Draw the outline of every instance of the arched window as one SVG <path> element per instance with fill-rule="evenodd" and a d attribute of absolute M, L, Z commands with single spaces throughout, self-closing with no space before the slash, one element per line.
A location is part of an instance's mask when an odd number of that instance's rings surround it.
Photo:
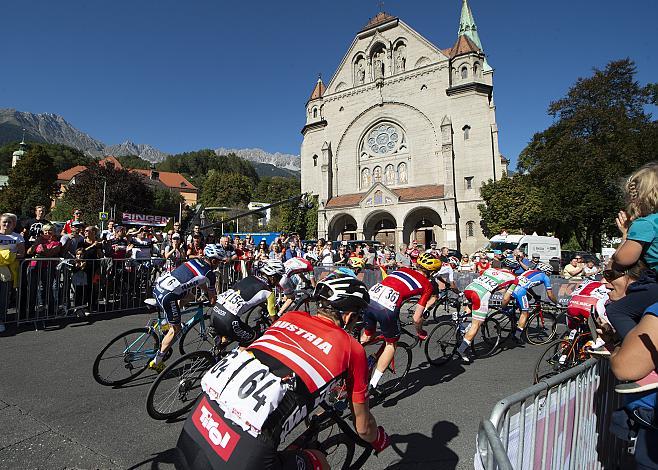
<path fill-rule="evenodd" d="M 313 166 L 316 167 L 317 167 L 318 156 L 317 155 L 313 155 Z"/>
<path fill-rule="evenodd" d="M 469 125 L 465 125 L 462 129 L 464 134 L 464 140 L 468 140 L 470 136 L 470 131 L 471 127 Z"/>
<path fill-rule="evenodd" d="M 313 118 L 317 118 L 317 108 L 313 108 Z"/>
<path fill-rule="evenodd" d="M 466 234 L 467 238 L 473 237 L 475 236 L 474 231 L 475 233 L 475 223 L 474 221 L 470 221 L 466 223 Z"/>
<path fill-rule="evenodd" d="M 465 64 L 461 69 L 461 78 L 464 79 L 468 78 L 468 68 Z"/>
<path fill-rule="evenodd" d="M 479 77 L 480 73 L 480 67 L 478 62 L 476 62 L 473 67 L 473 71 L 474 77 Z"/>

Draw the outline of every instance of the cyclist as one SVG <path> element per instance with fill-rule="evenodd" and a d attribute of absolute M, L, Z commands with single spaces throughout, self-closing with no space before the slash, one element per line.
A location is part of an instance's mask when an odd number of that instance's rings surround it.
<path fill-rule="evenodd" d="M 167 333 L 162 340 L 161 348 L 150 362 L 148 367 L 160 373 L 165 367 L 163 359 L 172 342 L 182 328 L 180 308 L 185 298 L 192 294 L 196 287 L 200 287 L 207 295 L 212 304 L 216 299 L 216 277 L 213 271 L 219 266 L 221 257 L 217 245 L 209 244 L 204 248 L 203 255 L 199 258 L 189 260 L 172 271 L 160 276 L 155 282 L 153 289 L 153 294 L 159 306 L 165 314 L 167 320 L 171 326 Z"/>
<path fill-rule="evenodd" d="M 280 442 L 317 407 L 338 382 L 345 379 L 352 406 L 356 431 L 363 440 L 371 443 L 377 453 L 389 446 L 390 439 L 382 427 L 378 426 L 368 406 L 367 391 L 367 358 L 361 345 L 341 327 L 351 321 L 354 314 L 367 306 L 369 298 L 366 286 L 356 279 L 346 276 L 316 283 L 314 295 L 320 304 L 316 317 L 304 312 L 287 312 L 244 351 L 234 351 L 205 374 L 201 383 L 204 392 L 185 424 L 177 444 L 189 468 L 200 469 L 288 470 L 329 468 L 324 455 L 319 450 L 302 449 L 277 451 Z"/>
<path fill-rule="evenodd" d="M 454 275 L 455 267 L 459 264 L 459 260 L 454 257 L 449 257 L 449 262 L 442 263 L 441 268 L 433 274 L 433 279 L 436 281 L 435 284 L 436 289 L 435 294 L 428 302 L 425 308 L 426 312 L 438 300 L 441 293 L 445 293 L 447 296 L 447 289 L 458 295 L 462 294 L 456 286 Z"/>
<path fill-rule="evenodd" d="M 362 343 L 367 342 L 375 332 L 378 322 L 386 342 L 385 348 L 379 358 L 371 377 L 370 386 L 377 394 L 377 385 L 393 358 L 401 332 L 399 319 L 400 307 L 406 299 L 416 295 L 420 295 L 413 318 L 417 336 L 422 340 L 426 339 L 427 334 L 423 329 L 423 313 L 429 301 L 435 294 L 436 284 L 432 277 L 432 273 L 437 271 L 441 268 L 442 262 L 429 253 L 422 253 L 416 261 L 417 269 L 402 267 L 391 273 L 379 283 L 375 284 L 370 290 L 370 304 L 364 315 L 366 326 L 361 338 Z"/>
<path fill-rule="evenodd" d="M 482 323 L 486 320 L 489 312 L 489 300 L 493 292 L 506 288 L 513 283 L 516 277 L 511 270 L 513 266 L 514 261 L 508 258 L 504 258 L 501 262 L 504 267 L 500 269 L 488 268 L 478 277 L 473 280 L 464 290 L 464 297 L 469 301 L 470 305 L 465 305 L 465 310 L 472 315 L 472 320 L 470 328 L 464 335 L 462 342 L 458 348 L 457 351 L 461 358 L 463 363 L 470 364 L 472 360 L 467 352 Z"/>
<path fill-rule="evenodd" d="M 523 343 L 521 335 L 525 327 L 529 312 L 529 301 L 528 296 L 530 295 L 537 301 L 541 297 L 532 290 L 543 283 L 548 297 L 554 304 L 557 304 L 557 299 L 552 289 L 550 278 L 552 271 L 552 266 L 541 262 L 537 264 L 535 269 L 526 271 L 519 275 L 516 279 L 508 288 L 503 299 L 503 305 L 507 305 L 511 298 L 514 298 L 521 312 L 516 329 L 513 334 L 513 339 L 519 344 Z M 516 263 L 521 267 L 523 266 L 517 261 Z"/>
<path fill-rule="evenodd" d="M 285 299 L 278 312 L 278 315 L 282 315 L 290 306 L 293 302 L 295 298 L 295 291 L 298 289 L 305 289 L 309 288 L 309 281 L 304 273 L 313 273 L 314 269 L 311 261 L 301 257 L 295 257 L 288 260 L 283 263 L 284 271 L 285 272 L 279 283 Z M 315 278 L 311 275 L 310 284 L 313 288 L 315 285 Z"/>
<path fill-rule="evenodd" d="M 609 302 L 608 292 L 604 282 L 589 280 L 585 280 L 577 286 L 572 293 L 567 306 L 567 325 L 570 330 L 576 328 L 581 321 L 586 321 L 592 311 L 604 323 L 609 323 L 606 313 L 605 305 Z M 586 347 L 590 354 L 605 356 L 610 356 L 610 351 L 604 346 L 605 342 L 600 336 L 596 340 Z"/>
<path fill-rule="evenodd" d="M 257 262 L 257 275 L 250 275 L 238 281 L 230 288 L 218 296 L 211 312 L 212 326 L 219 337 L 225 337 L 231 340 L 236 340 L 243 347 L 251 343 L 259 333 L 241 320 L 240 316 L 252 308 L 267 301 L 267 307 L 271 320 L 275 320 L 277 316 L 274 291 L 275 287 L 280 281 L 285 271 L 283 261 L 274 259 Z"/>

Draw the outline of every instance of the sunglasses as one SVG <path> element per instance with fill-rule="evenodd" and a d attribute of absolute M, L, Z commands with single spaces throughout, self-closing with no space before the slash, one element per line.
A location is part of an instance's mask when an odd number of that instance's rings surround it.
<path fill-rule="evenodd" d="M 614 269 L 605 269 L 602 274 L 605 279 L 606 280 L 610 282 L 615 280 L 625 275 L 627 271 L 618 271 Z"/>

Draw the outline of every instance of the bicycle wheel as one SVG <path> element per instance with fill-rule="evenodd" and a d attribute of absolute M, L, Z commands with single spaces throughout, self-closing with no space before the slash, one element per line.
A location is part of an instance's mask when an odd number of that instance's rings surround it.
<path fill-rule="evenodd" d="M 412 318 L 416 308 L 417 303 L 420 298 L 419 296 L 412 296 L 404 301 L 400 308 L 400 318 L 404 319 L 407 318 Z"/>
<path fill-rule="evenodd" d="M 317 313 L 317 301 L 311 299 L 311 297 L 307 295 L 303 295 L 296 299 L 291 306 L 287 311 L 300 311 L 312 313 Z"/>
<path fill-rule="evenodd" d="M 203 320 L 198 321 L 192 324 L 189 329 L 182 334 L 179 340 L 179 351 L 181 356 L 187 353 L 200 350 L 210 350 L 214 345 L 214 338 L 209 334 L 209 330 L 205 322 L 210 319 L 208 314 L 204 314 Z"/>
<path fill-rule="evenodd" d="M 496 310 L 487 316 L 487 321 L 490 317 L 494 319 L 500 324 L 500 330 L 501 342 L 506 340 L 511 337 L 514 333 L 516 328 L 516 323 L 510 316 L 510 315 L 500 310 Z"/>
<path fill-rule="evenodd" d="M 377 387 L 382 395 L 390 394 L 402 384 L 411 366 L 412 356 L 411 347 L 406 343 L 398 340 L 393 359 L 381 378 Z M 373 355 L 378 358 L 381 350 L 385 343 L 384 339 L 364 346 L 365 351 L 367 356 Z"/>
<path fill-rule="evenodd" d="M 435 366 L 442 366 L 451 359 L 456 352 L 459 345 L 456 325 L 451 321 L 444 321 L 437 324 L 435 328 L 430 333 L 425 343 L 425 354 L 429 363 Z"/>
<path fill-rule="evenodd" d="M 145 327 L 132 329 L 120 334 L 109 342 L 101 351 L 95 359 L 92 371 L 93 377 L 100 385 L 115 386 L 126 384 L 144 371 L 159 349 L 160 345 L 160 339 L 152 329 Z"/>
<path fill-rule="evenodd" d="M 244 315 L 243 320 L 246 324 L 255 329 L 263 315 L 268 316 L 268 312 L 262 311 L 267 309 L 261 305 L 257 305 L 249 310 Z"/>
<path fill-rule="evenodd" d="M 542 380 L 551 377 L 567 370 L 576 365 L 574 359 L 574 349 L 568 340 L 559 340 L 549 345 L 537 362 L 534 371 L 534 384 Z"/>
<path fill-rule="evenodd" d="M 527 342 L 534 345 L 540 345 L 547 344 L 555 338 L 558 324 L 555 314 L 544 310 L 540 313 L 539 311 L 534 312 L 528 319 L 523 334 Z"/>
<path fill-rule="evenodd" d="M 490 317 L 488 317 L 481 325 L 477 334 L 473 339 L 471 346 L 474 356 L 478 358 L 484 358 L 489 356 L 494 353 L 500 342 L 502 331 L 501 327 L 497 319 Z"/>
<path fill-rule="evenodd" d="M 147 412 L 153 419 L 160 420 L 174 419 L 188 411 L 202 392 L 201 385 L 201 379 L 205 373 L 215 363 L 212 354 L 207 351 L 193 351 L 179 358 L 167 366 L 158 376 L 150 388 L 147 396 L 146 405 Z"/>
<path fill-rule="evenodd" d="M 355 442 L 348 436 L 342 433 L 329 436 L 325 441 L 318 443 L 318 449 L 324 453 L 331 469 L 339 469 L 350 470 L 355 451 Z"/>

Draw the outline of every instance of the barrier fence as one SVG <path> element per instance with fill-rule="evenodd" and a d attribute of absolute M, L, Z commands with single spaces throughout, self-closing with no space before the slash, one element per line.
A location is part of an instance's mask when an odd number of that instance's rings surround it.
<path fill-rule="evenodd" d="M 620 469 L 633 467 L 632 458 L 627 452 L 628 443 L 617 438 L 609 430 L 612 412 L 621 406 L 621 395 L 614 393 L 615 379 L 609 367 L 609 361 L 591 359 L 576 367 L 516 393 L 500 401 L 494 408 L 489 418 L 482 420 L 477 438 L 477 453 L 474 460 L 476 469 L 539 469 L 543 470 L 584 469 Z"/>
<path fill-rule="evenodd" d="M 177 265 L 161 258 L 140 259 L 114 259 L 110 258 L 81 260 L 53 258 L 23 259 L 13 274 L 7 267 L 0 267 L 0 323 L 15 324 L 52 320 L 79 314 L 83 311 L 87 313 L 118 312 L 143 309 L 145 299 L 151 297 L 153 282 L 165 272 L 174 269 Z M 221 293 L 239 279 L 252 272 L 255 261 L 239 260 L 222 264 L 216 271 L 218 280 L 217 289 Z M 572 291 L 582 281 L 569 281 L 559 278 L 552 278 L 553 288 L 560 302 L 566 304 Z M 382 276 L 380 268 L 375 267 L 363 270 L 358 276 L 369 287 L 380 281 Z M 462 291 L 477 275 L 473 273 L 455 272 L 455 281 L 458 288 Z M 318 280 L 335 268 L 328 266 L 317 266 L 314 277 Z M 489 303 L 493 306 L 499 305 L 502 298 L 502 292 L 493 294 Z M 546 300 L 545 291 L 541 285 L 536 291 Z"/>

